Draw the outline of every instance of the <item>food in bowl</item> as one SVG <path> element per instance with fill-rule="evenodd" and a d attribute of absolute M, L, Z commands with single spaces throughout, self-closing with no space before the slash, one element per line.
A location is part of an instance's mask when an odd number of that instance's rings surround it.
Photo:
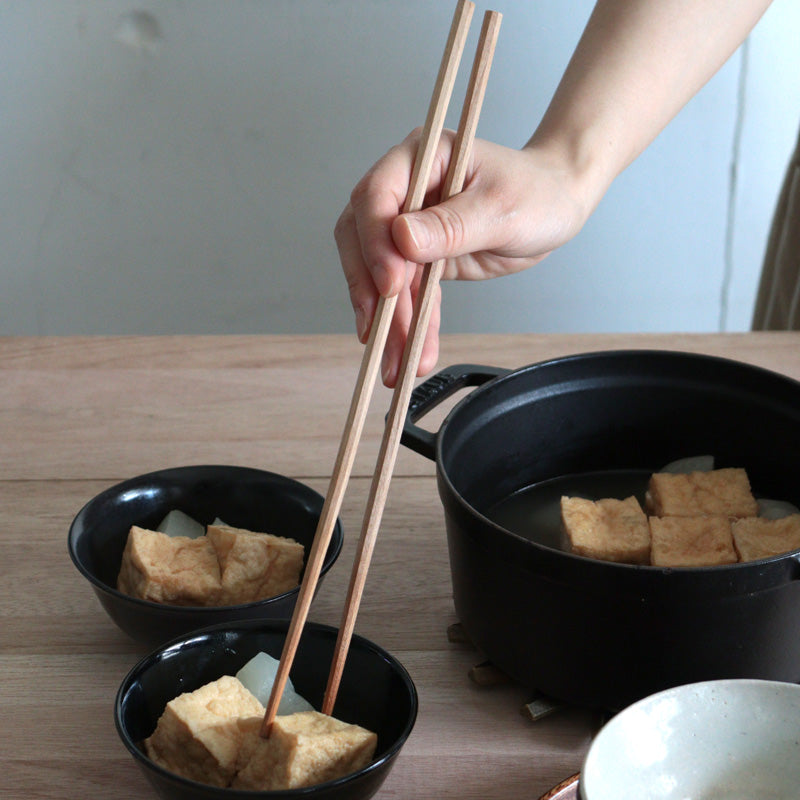
<path fill-rule="evenodd" d="M 277 664 L 277 660 L 262 652 L 253 657 L 235 676 L 225 675 L 170 700 L 158 720 L 155 731 L 143 741 L 144 751 L 154 763 L 180 776 L 214 786 L 257 791 L 273 791 L 306 787 L 336 779 L 357 771 L 367 765 L 375 753 L 378 738 L 372 731 L 318 712 L 290 688 L 288 698 L 285 693 L 267 739 L 260 735 L 266 709 L 253 690 L 269 693 Z M 283 714 L 285 700 L 291 707 L 303 709 Z"/>
<path fill-rule="evenodd" d="M 206 526 L 179 509 L 172 509 L 166 515 L 155 529 L 170 536 L 184 536 L 190 538 L 197 538 L 206 534 Z M 227 524 L 217 517 L 212 524 Z"/>
<path fill-rule="evenodd" d="M 181 605 L 143 600 L 117 590 L 117 583 L 124 549 L 132 525 L 155 531 L 170 512 L 178 509 L 201 523 L 200 535 L 204 536 L 207 524 L 220 524 L 290 536 L 308 549 L 312 546 L 324 503 L 322 495 L 300 482 L 279 474 L 249 467 L 225 465 L 199 465 L 169 468 L 133 477 L 104 489 L 81 508 L 70 525 L 67 541 L 69 557 L 96 597 L 112 622 L 136 641 L 151 649 L 185 633 L 219 623 L 232 623 L 248 619 L 287 619 L 291 617 L 299 594 L 299 587 L 255 602 L 215 606 Z M 343 540 L 342 520 L 337 520 L 331 541 L 326 551 L 318 586 L 325 580 L 341 551 Z"/>
<path fill-rule="evenodd" d="M 241 669 L 236 672 L 235 677 L 258 699 L 262 706 L 267 706 L 279 665 L 279 660 L 262 651 L 253 656 Z M 278 715 L 285 715 L 299 711 L 308 711 L 313 710 L 312 704 L 296 692 L 291 678 L 287 676 L 285 685 L 277 711 Z"/>
<path fill-rule="evenodd" d="M 208 785 L 177 775 L 156 764 L 145 752 L 143 742 L 154 733 L 159 718 L 169 702 L 180 694 L 197 689 L 226 675 L 237 676 L 256 694 L 260 677 L 251 682 L 240 673 L 261 652 L 279 659 L 285 643 L 290 620 L 248 619 L 195 630 L 156 648 L 138 662 L 121 682 L 114 706 L 114 723 L 124 747 L 160 797 L 169 800 L 200 798 L 207 800 L 228 800 L 260 797 L 278 800 L 311 796 L 331 800 L 366 800 L 374 796 L 387 778 L 414 727 L 419 704 L 412 678 L 392 654 L 357 634 L 353 634 L 333 713 L 339 719 L 356 724 L 378 735 L 375 754 L 366 766 L 346 776 L 305 789 L 293 789 L 268 793 L 253 793 Z M 295 691 L 317 708 L 321 708 L 338 636 L 338 629 L 310 621 L 305 624 L 292 665 L 291 678 Z M 277 713 L 283 716 L 288 683 Z"/>
<path fill-rule="evenodd" d="M 304 558 L 304 546 L 291 538 L 226 526 L 209 526 L 207 534 L 216 552 L 219 563 L 221 588 L 218 602 L 225 605 L 249 602 L 280 594 L 298 586 Z"/>
<path fill-rule="evenodd" d="M 243 749 L 247 755 L 247 761 L 231 784 L 233 788 L 261 791 L 271 791 L 302 788 L 334 780 L 356 772 L 369 764 L 374 754 L 377 743 L 377 735 L 357 725 L 347 723 L 315 711 L 297 713 L 275 719 L 268 740 L 258 735 L 262 719 L 258 717 L 243 721 L 246 728 Z"/>
<path fill-rule="evenodd" d="M 579 497 L 562 496 L 560 503 L 562 525 L 569 548 L 576 554 L 613 562 L 664 567 L 689 567 L 722 565 L 763 558 L 800 548 L 800 513 L 773 519 L 759 518 L 761 507 L 752 492 L 746 470 L 741 468 L 726 468 L 688 471 L 672 470 L 654 473 L 650 477 L 645 495 L 644 511 L 634 495 L 622 500 L 610 498 L 595 500 Z"/>
<path fill-rule="evenodd" d="M 224 606 L 253 602 L 280 594 L 298 586 L 304 558 L 304 546 L 293 539 L 220 524 L 209 524 L 202 535 L 195 533 L 199 524 L 184 514 L 176 518 L 172 510 L 155 531 L 134 525 L 129 531 L 117 580 L 117 590 L 136 598 L 175 605 L 204 606 Z"/>

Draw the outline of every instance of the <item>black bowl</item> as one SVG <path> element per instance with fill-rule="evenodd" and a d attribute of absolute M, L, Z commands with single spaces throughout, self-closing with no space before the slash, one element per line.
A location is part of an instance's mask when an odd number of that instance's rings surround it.
<path fill-rule="evenodd" d="M 324 498 L 304 484 L 271 472 L 237 466 L 192 466 L 162 470 L 130 479 L 107 489 L 86 504 L 71 523 L 68 539 L 69 553 L 75 565 L 91 584 L 104 609 L 122 630 L 136 640 L 153 647 L 189 631 L 215 624 L 246 619 L 285 619 L 291 617 L 299 592 L 298 588 L 264 600 L 240 605 L 213 607 L 192 607 L 161 604 L 130 597 L 114 588 L 130 526 L 155 527 L 171 509 L 179 509 L 205 525 L 217 517 L 234 526 L 291 537 L 309 549 L 313 540 Z M 321 579 L 339 556 L 343 539 L 341 524 L 338 520 L 321 571 Z"/>
<path fill-rule="evenodd" d="M 209 786 L 173 774 L 150 761 L 139 744 L 153 732 L 167 702 L 183 692 L 191 691 L 226 674 L 234 674 L 251 658 L 262 650 L 279 659 L 289 621 L 247 621 L 231 625 L 217 625 L 178 639 L 148 655 L 133 668 L 119 687 L 114 712 L 117 730 L 123 742 L 160 797 L 166 800 L 249 798 L 316 798 L 327 800 L 356 800 L 372 797 L 381 786 L 414 725 L 418 708 L 417 694 L 411 678 L 400 663 L 380 647 L 356 635 L 352 639 L 333 714 L 338 718 L 376 732 L 378 739 L 374 760 L 362 769 L 347 776 L 310 787 L 276 792 L 254 792 Z M 305 624 L 290 676 L 297 692 L 319 709 L 321 705 L 337 636 L 335 628 L 315 623 Z"/>

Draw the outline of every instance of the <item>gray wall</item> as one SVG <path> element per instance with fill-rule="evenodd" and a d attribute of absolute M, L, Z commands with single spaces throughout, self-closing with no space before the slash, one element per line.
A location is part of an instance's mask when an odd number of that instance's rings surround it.
<path fill-rule="evenodd" d="M 332 237 L 333 225 L 353 183 L 384 150 L 423 120 L 454 3 L 370 0 L 0 0 L 0 334 L 259 332 L 351 332 L 352 316 Z M 521 275 L 479 284 L 445 285 L 444 331 L 695 331 L 747 329 L 770 216 L 800 118 L 800 3 L 777 0 L 748 42 L 614 186 L 580 236 L 537 267 Z M 478 135 L 511 146 L 522 145 L 542 115 L 591 9 L 589 0 L 498 0 L 489 6 L 506 14 Z M 485 4 L 479 4 L 462 72 L 466 73 Z M 131 23 L 144 10 L 157 22 L 158 32 Z M 453 99 L 463 96 L 463 76 Z"/>

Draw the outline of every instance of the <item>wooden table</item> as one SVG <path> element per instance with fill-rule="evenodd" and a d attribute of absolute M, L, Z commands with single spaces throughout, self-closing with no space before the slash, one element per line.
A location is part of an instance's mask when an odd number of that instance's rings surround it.
<path fill-rule="evenodd" d="M 360 360 L 360 347 L 353 337 L 0 338 L 0 563 L 2 630 L 0 634 L 0 798 L 146 798 L 154 794 L 116 736 L 112 716 L 113 698 L 123 675 L 145 652 L 114 627 L 68 558 L 65 537 L 74 514 L 98 491 L 124 478 L 171 465 L 227 463 L 259 467 L 292 476 L 325 493 Z M 420 692 L 418 722 L 379 797 L 533 800 L 578 769 L 599 719 L 583 709 L 563 710 L 533 724 L 519 712 L 532 692 L 519 686 L 479 687 L 466 674 L 480 657 L 467 646 L 449 642 L 445 631 L 454 620 L 442 512 L 435 487 L 433 462 L 401 448 L 356 630 L 396 654 L 409 670 Z M 769 367 L 800 379 L 800 333 L 726 335 L 456 336 L 444 338 L 440 365 L 467 362 L 514 367 L 573 352 L 631 347 L 666 348 L 718 354 Z M 376 393 L 342 513 L 347 544 L 311 611 L 311 619 L 337 624 L 390 393 L 382 386 Z M 425 424 L 439 426 L 434 413 Z"/>

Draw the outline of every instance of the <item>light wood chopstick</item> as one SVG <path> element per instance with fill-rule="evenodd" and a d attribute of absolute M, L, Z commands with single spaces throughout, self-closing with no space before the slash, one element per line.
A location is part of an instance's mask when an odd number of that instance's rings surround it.
<path fill-rule="evenodd" d="M 313 598 L 350 475 L 396 304 L 397 296 L 379 299 L 357 379 L 328 491 L 326 495 L 314 539 L 307 560 L 303 579 L 284 645 L 260 732 L 262 737 L 268 737 L 282 696 Z M 470 0 L 458 0 L 420 139 L 412 171 L 408 194 L 403 207 L 404 213 L 422 208 L 435 155 L 475 6 Z"/>
<path fill-rule="evenodd" d="M 423 346 L 445 261 L 441 259 L 425 267 L 402 359 L 397 383 L 393 395 L 369 496 L 358 548 L 322 708 L 323 714 L 332 714 L 348 651 L 387 495 L 407 409 L 414 384 Z M 498 12 L 488 11 L 484 17 L 481 33 L 448 171 L 442 193 L 443 201 L 462 190 L 502 17 Z"/>

